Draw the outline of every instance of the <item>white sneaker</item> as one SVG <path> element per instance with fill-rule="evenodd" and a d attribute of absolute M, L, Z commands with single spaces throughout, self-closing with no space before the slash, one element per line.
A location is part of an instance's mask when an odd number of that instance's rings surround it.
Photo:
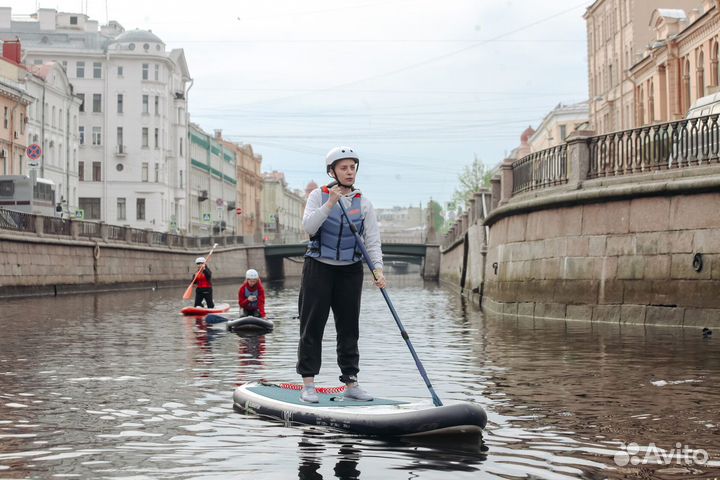
<path fill-rule="evenodd" d="M 309 403 L 319 403 L 319 399 L 315 386 L 306 386 L 302 388 L 300 397 L 302 401 Z"/>
<path fill-rule="evenodd" d="M 372 401 L 373 397 L 365 391 L 356 383 L 355 384 L 347 386 L 344 394 L 344 398 L 349 399 L 360 401 Z"/>

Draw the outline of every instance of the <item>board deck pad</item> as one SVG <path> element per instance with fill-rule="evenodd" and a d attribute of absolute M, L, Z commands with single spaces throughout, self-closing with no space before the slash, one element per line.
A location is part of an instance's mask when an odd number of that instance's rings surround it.
<path fill-rule="evenodd" d="M 249 387 L 247 390 L 262 396 L 286 403 L 312 407 L 348 407 L 367 406 L 394 405 L 406 404 L 407 402 L 388 399 L 375 398 L 371 401 L 364 401 L 345 399 L 343 398 L 344 387 L 340 387 L 328 389 L 318 388 L 317 391 L 319 399 L 319 403 L 311 403 L 305 402 L 300 399 L 301 389 L 301 385 L 285 384 L 260 384 L 260 385 Z"/>

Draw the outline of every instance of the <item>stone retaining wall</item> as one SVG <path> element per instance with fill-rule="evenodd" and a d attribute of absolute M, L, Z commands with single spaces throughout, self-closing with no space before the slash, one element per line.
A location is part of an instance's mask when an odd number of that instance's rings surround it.
<path fill-rule="evenodd" d="M 105 289 L 112 286 L 121 287 L 154 283 L 189 283 L 195 270 L 194 259 L 199 256 L 206 256 L 210 249 L 174 249 L 116 243 L 83 241 L 48 236 L 40 237 L 29 235 L 0 233 L 0 296 L 46 294 Z M 266 271 L 264 247 L 260 246 L 218 246 L 209 262 L 216 280 L 243 278 L 247 268 L 255 268 L 263 277 Z"/>

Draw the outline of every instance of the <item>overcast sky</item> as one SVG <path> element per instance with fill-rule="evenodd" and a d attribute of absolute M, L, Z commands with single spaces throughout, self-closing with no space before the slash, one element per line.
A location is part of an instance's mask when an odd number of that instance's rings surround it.
<path fill-rule="evenodd" d="M 460 171 L 477 156 L 491 169 L 519 142 L 519 134 L 529 125 L 535 126 L 556 104 L 579 102 L 587 98 L 586 36 L 582 13 L 592 2 L 559 1 L 421 0 L 206 0 L 200 3 L 181 0 L 5 0 L 15 14 L 32 14 L 37 6 L 75 12 L 85 11 L 103 24 L 109 18 L 119 21 L 126 29 L 151 29 L 171 48 L 184 48 L 194 83 L 189 95 L 191 119 L 209 132 L 220 127 L 228 139 L 251 144 L 263 158 L 263 170 L 283 170 L 291 187 L 302 188 L 311 180 L 324 183 L 324 154 L 336 144 L 356 147 L 361 159 L 357 185 L 377 207 L 425 205 L 431 197 L 443 203 L 451 198 Z"/>

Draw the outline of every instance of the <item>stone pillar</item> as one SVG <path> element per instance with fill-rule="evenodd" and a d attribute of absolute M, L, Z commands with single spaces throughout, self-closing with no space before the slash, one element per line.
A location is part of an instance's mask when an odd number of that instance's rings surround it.
<path fill-rule="evenodd" d="M 476 219 L 484 222 L 485 214 L 489 212 L 489 189 L 483 188 L 474 193 L 474 197 L 476 209 Z M 483 204 L 486 207 L 484 212 Z"/>
<path fill-rule="evenodd" d="M 78 240 L 80 236 L 80 222 L 70 220 L 70 229 L 71 235 L 73 240 Z"/>
<path fill-rule="evenodd" d="M 468 201 L 468 209 L 467 213 L 468 217 L 468 227 L 474 224 L 478 217 L 477 206 L 476 200 L 474 194 Z"/>
<path fill-rule="evenodd" d="M 469 224 L 469 216 L 468 212 L 464 212 L 466 213 L 463 213 L 460 219 L 460 235 L 464 235 L 464 233 L 468 230 Z"/>
<path fill-rule="evenodd" d="M 102 222 L 100 222 L 100 235 L 103 241 L 106 242 L 108 241 L 109 231 L 109 227 L 106 223 Z"/>
<path fill-rule="evenodd" d="M 424 279 L 435 280 L 439 277 L 440 265 L 440 250 L 439 246 L 426 246 L 426 254 L 423 263 L 423 270 L 422 275 Z"/>
<path fill-rule="evenodd" d="M 567 168 L 568 186 L 576 189 L 582 187 L 582 182 L 586 180 L 589 172 L 590 152 L 589 146 L 587 139 L 594 135 L 593 131 L 584 130 L 573 132 L 567 139 Z"/>
<path fill-rule="evenodd" d="M 39 215 L 35 215 L 34 217 L 35 231 L 36 235 L 42 237 L 44 233 L 44 217 L 43 217 Z"/>
<path fill-rule="evenodd" d="M 513 190 L 513 171 L 512 167 L 513 163 L 513 159 L 505 159 L 500 167 L 500 177 L 501 175 L 500 184 L 501 188 L 499 205 L 503 205 L 511 199 Z"/>
<path fill-rule="evenodd" d="M 501 179 L 500 175 L 494 175 L 491 180 L 491 201 L 489 207 L 490 211 L 494 210 L 498 205 L 500 200 L 501 194 Z"/>
<path fill-rule="evenodd" d="M 145 240 L 148 245 L 152 245 L 153 231 L 153 230 L 148 228 L 147 230 L 146 228 Z"/>
<path fill-rule="evenodd" d="M 126 242 L 128 243 L 132 243 L 133 240 L 132 235 L 132 228 L 130 227 L 123 227 L 124 229 L 124 237 Z"/>

